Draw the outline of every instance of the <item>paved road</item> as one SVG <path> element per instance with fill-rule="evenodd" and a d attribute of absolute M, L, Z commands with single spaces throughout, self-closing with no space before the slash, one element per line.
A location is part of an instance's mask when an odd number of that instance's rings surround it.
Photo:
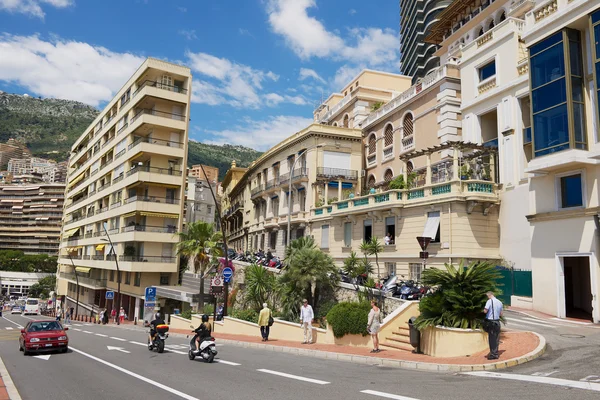
<path fill-rule="evenodd" d="M 325 398 L 351 400 L 384 399 L 411 400 L 493 399 L 523 398 L 544 400 L 563 399 L 569 396 L 584 400 L 598 398 L 599 392 L 592 391 L 594 384 L 586 390 L 553 386 L 548 383 L 509 380 L 503 378 L 530 377 L 530 371 L 507 371 L 509 375 L 493 378 L 460 374 L 447 374 L 413 371 L 319 359 L 257 349 L 247 349 L 230 345 L 219 346 L 219 363 L 211 364 L 187 360 L 186 338 L 172 336 L 168 341 L 168 352 L 161 354 L 147 351 L 145 333 L 141 330 L 74 323 L 69 331 L 71 350 L 66 354 L 53 354 L 48 357 L 23 356 L 17 349 L 19 326 L 25 325 L 29 319 L 18 315 L 7 315 L 0 322 L 0 354 L 23 399 L 87 399 L 126 398 L 130 400 L 168 399 L 213 400 L 239 398 L 260 400 L 279 398 L 302 400 L 309 398 Z M 108 350 L 107 346 L 117 347 L 121 350 Z"/>

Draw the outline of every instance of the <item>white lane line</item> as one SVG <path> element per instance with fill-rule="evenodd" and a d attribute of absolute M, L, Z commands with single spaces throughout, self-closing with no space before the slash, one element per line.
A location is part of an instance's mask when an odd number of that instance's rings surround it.
<path fill-rule="evenodd" d="M 323 385 L 331 383 L 329 382 L 323 381 L 305 377 L 294 375 L 266 369 L 257 369 L 257 371 L 288 378 L 302 381 Z"/>
<path fill-rule="evenodd" d="M 120 341 L 127 341 L 126 339 L 115 337 L 109 337 L 112 339 Z"/>
<path fill-rule="evenodd" d="M 107 337 L 109 336 L 103 334 L 97 333 L 94 334 L 97 336 L 106 338 Z"/>
<path fill-rule="evenodd" d="M 4 383 L 5 388 L 11 400 L 22 400 L 22 399 L 10 375 L 3 362 L 0 356 L 0 376 Z"/>
<path fill-rule="evenodd" d="M 510 321 L 514 321 L 516 323 L 520 323 L 537 326 L 540 326 L 548 328 L 556 328 L 556 326 L 552 325 L 539 323 L 535 322 L 525 321 L 521 319 L 517 319 L 509 318 L 507 316 L 506 320 L 510 322 Z M 506 325 L 510 326 L 510 323 Z"/>
<path fill-rule="evenodd" d="M 220 360 L 214 360 L 214 362 L 215 362 L 227 365 L 236 366 L 240 366 L 241 364 L 224 360 Z"/>
<path fill-rule="evenodd" d="M 545 323 L 549 325 L 550 326 L 559 326 L 563 327 L 566 326 L 570 326 L 565 324 L 554 322 L 555 321 L 539 320 L 541 319 L 523 317 L 524 320 L 532 321 L 541 323 Z"/>
<path fill-rule="evenodd" d="M 23 329 L 24 327 L 16 322 L 13 321 L 9 319 L 4 316 L 2 316 L 3 319 L 17 326 L 18 328 Z"/>
<path fill-rule="evenodd" d="M 590 322 L 583 322 L 573 321 L 565 319 L 557 318 L 555 317 L 550 319 L 555 320 L 562 322 L 570 324 L 574 324 L 578 325 L 589 326 L 594 325 Z"/>
<path fill-rule="evenodd" d="M 78 331 L 81 332 L 81 329 L 75 328 L 73 328 L 74 331 Z"/>
<path fill-rule="evenodd" d="M 418 399 L 397 395 L 371 390 L 364 390 L 360 392 L 363 393 L 386 398 L 397 400 L 418 400 Z"/>
<path fill-rule="evenodd" d="M 4 328 L 7 330 L 12 330 L 15 328 L 9 327 Z"/>
<path fill-rule="evenodd" d="M 186 355 L 189 353 L 185 352 L 182 352 L 177 350 L 171 349 L 167 349 L 163 350 L 166 352 L 170 352 L 178 354 Z"/>
<path fill-rule="evenodd" d="M 126 369 L 94 356 L 72 347 L 70 347 L 72 351 L 76 352 L 86 357 L 131 376 L 175 395 L 187 400 L 199 400 L 198 398 L 188 395 L 182 392 L 175 389 L 162 384 Z"/>
<path fill-rule="evenodd" d="M 600 392 L 600 383 L 577 381 L 573 381 L 564 379 L 539 376 L 513 374 L 489 372 L 485 371 L 479 371 L 477 372 L 472 372 L 462 373 L 465 375 L 498 379 L 503 379 L 529 382 L 552 385 L 573 388 L 586 390 Z"/>
<path fill-rule="evenodd" d="M 147 344 L 139 342 L 133 341 L 129 341 L 129 343 L 139 345 L 146 347 L 148 346 Z"/>
<path fill-rule="evenodd" d="M 93 334 L 93 332 L 89 331 L 81 331 L 84 333 L 89 334 Z"/>

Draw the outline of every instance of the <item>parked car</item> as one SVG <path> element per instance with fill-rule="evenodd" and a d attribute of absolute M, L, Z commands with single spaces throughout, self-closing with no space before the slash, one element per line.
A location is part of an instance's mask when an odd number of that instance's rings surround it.
<path fill-rule="evenodd" d="M 49 351 L 53 351 L 58 350 L 66 354 L 68 347 L 68 337 L 66 333 L 68 327 L 63 327 L 61 323 L 57 321 L 47 320 L 40 320 L 36 321 L 31 321 L 21 330 L 21 334 L 19 340 L 19 350 L 23 352 L 25 356 L 32 352 Z"/>

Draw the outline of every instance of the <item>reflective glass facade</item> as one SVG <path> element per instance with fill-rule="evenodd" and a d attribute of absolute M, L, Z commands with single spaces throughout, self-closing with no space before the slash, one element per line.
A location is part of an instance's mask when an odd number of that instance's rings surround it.
<path fill-rule="evenodd" d="M 533 156 L 537 157 L 573 148 L 583 149 L 587 148 L 585 129 L 584 87 L 583 78 L 583 65 L 581 55 L 581 35 L 579 31 L 571 30 L 564 30 L 553 35 L 529 48 L 530 56 L 532 126 Z"/>

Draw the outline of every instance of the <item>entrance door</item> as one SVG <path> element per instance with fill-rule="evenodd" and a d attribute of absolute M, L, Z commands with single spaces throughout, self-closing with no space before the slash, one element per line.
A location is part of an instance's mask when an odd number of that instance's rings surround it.
<path fill-rule="evenodd" d="M 563 257 L 564 273 L 564 293 L 566 317 L 582 319 L 588 320 L 592 320 L 593 306 L 593 298 L 591 290 L 590 261 L 589 257 Z"/>

